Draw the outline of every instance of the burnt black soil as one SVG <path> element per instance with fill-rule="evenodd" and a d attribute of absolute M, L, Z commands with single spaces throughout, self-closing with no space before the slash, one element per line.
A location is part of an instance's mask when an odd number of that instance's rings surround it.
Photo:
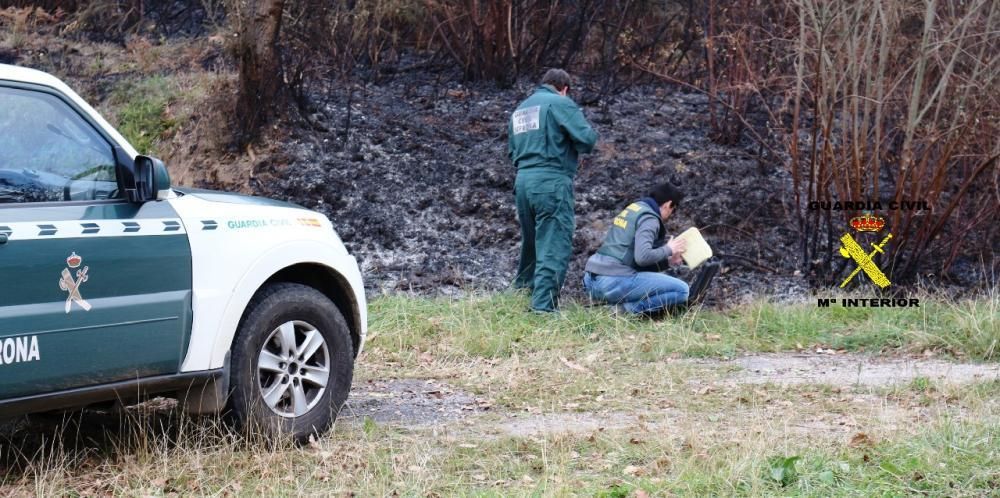
<path fill-rule="evenodd" d="M 527 80 L 508 90 L 488 83 L 471 85 L 429 74 L 405 74 L 379 84 L 333 86 L 330 90 L 314 93 L 307 124 L 294 131 L 273 162 L 258 168 L 253 189 L 260 194 L 289 200 L 328 214 L 343 239 L 362 263 L 367 282 L 373 290 L 450 294 L 473 288 L 495 290 L 507 287 L 516 269 L 520 239 L 512 190 L 515 172 L 506 155 L 506 124 L 510 111 L 535 88 Z M 693 225 L 700 228 L 727 266 L 713 288 L 712 301 L 724 301 L 762 292 L 780 297 L 803 294 L 808 282 L 795 274 L 785 249 L 795 235 L 779 221 L 784 219 L 781 196 L 786 184 L 786 172 L 758 160 L 753 144 L 721 145 L 710 140 L 707 97 L 662 86 L 636 87 L 605 99 L 590 98 L 586 88 L 581 89 L 582 100 L 597 100 L 583 110 L 601 136 L 596 153 L 584 158 L 575 186 L 577 223 L 573 258 L 564 292 L 582 295 L 582 268 L 588 256 L 598 247 L 613 214 L 663 180 L 679 181 L 689 196 L 667 225 L 673 234 Z"/>
<path fill-rule="evenodd" d="M 455 294 L 472 289 L 497 290 L 507 287 L 517 266 L 520 238 L 512 192 L 515 171 L 506 156 L 506 125 L 510 111 L 536 87 L 525 79 L 508 89 L 489 82 L 463 84 L 460 70 L 432 65 L 417 55 L 402 58 L 397 67 L 382 66 L 376 83 L 363 83 L 365 68 L 349 81 L 313 79 L 302 116 L 281 123 L 254 149 L 266 151 L 247 161 L 242 149 L 235 157 L 198 157 L 197 164 L 254 164 L 248 190 L 253 193 L 291 201 L 327 214 L 361 265 L 371 291 Z M 708 298 L 718 302 L 755 294 L 798 297 L 810 284 L 796 274 L 785 248 L 794 244 L 794 233 L 783 224 L 782 196 L 788 182 L 784 168 L 757 159 L 758 148 L 749 142 L 726 146 L 711 141 L 707 97 L 665 85 L 637 87 L 603 98 L 594 97 L 594 86 L 583 80 L 572 96 L 588 103 L 583 110 L 601 135 L 596 153 L 585 156 L 576 183 L 577 229 L 565 293 L 580 296 L 583 262 L 598 247 L 613 214 L 657 183 L 669 179 L 681 182 L 689 197 L 667 225 L 672 234 L 697 225 L 727 264 Z M 64 79 L 97 105 L 124 79 L 146 77 L 120 68 L 125 62 L 110 64 L 120 70 L 89 74 L 89 47 L 114 53 L 121 38 L 99 46 L 86 28 L 71 41 L 59 36 L 57 24 L 40 25 L 31 45 L 45 46 L 44 58 L 27 49 L 0 54 L 1 59 L 52 72 Z M 165 39 L 195 37 L 205 34 L 190 26 L 200 7 L 194 2 L 175 0 L 150 12 L 140 34 L 162 29 Z M 245 189 L 245 185 L 221 182 L 196 185 L 210 188 Z M 207 60 L 219 62 L 219 48 L 206 42 Z M 188 141 L 215 142 L 218 138 L 188 134 Z M 201 67 L 207 62 L 199 58 L 183 67 Z M 183 159 L 167 156 L 165 162 L 176 165 Z M 181 129 L 213 130 L 185 124 Z"/>

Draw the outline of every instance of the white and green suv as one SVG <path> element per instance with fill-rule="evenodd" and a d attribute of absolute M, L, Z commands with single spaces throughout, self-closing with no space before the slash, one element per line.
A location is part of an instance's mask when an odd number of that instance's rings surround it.
<path fill-rule="evenodd" d="M 329 427 L 348 396 L 356 358 L 365 340 L 367 313 L 363 283 L 356 261 L 347 251 L 324 215 L 290 204 L 241 195 L 173 188 L 162 162 L 138 154 L 124 138 L 72 90 L 50 74 L 24 68 L 0 64 L 0 416 L 78 407 L 101 402 L 129 402 L 153 395 L 177 396 L 190 413 L 225 412 L 241 425 L 252 423 L 275 433 L 286 433 L 300 439 Z"/>

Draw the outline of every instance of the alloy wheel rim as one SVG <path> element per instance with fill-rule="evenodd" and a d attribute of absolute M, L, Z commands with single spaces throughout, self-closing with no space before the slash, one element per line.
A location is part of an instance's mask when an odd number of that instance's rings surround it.
<path fill-rule="evenodd" d="M 330 379 L 330 358 L 328 346 L 320 331 L 307 322 L 295 320 L 283 323 L 272 331 L 265 341 L 258 355 L 257 366 L 258 386 L 264 403 L 276 414 L 283 417 L 292 418 L 302 416 L 315 407 L 323 396 Z"/>

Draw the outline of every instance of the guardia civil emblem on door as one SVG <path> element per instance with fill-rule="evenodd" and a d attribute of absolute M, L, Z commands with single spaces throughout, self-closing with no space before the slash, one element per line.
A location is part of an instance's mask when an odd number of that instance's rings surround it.
<path fill-rule="evenodd" d="M 59 285 L 60 289 L 69 292 L 65 304 L 65 313 L 70 313 L 74 302 L 81 308 L 86 311 L 90 311 L 91 305 L 81 296 L 80 287 L 89 279 L 88 275 L 89 267 L 85 266 L 81 269 L 78 269 L 82 263 L 83 259 L 74 252 L 66 259 L 67 268 L 62 269 Z M 75 279 L 72 271 L 75 270 Z"/>

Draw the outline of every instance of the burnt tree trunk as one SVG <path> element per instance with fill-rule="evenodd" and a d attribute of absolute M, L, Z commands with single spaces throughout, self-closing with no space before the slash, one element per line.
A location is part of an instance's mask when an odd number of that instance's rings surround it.
<path fill-rule="evenodd" d="M 275 118 L 286 108 L 287 92 L 279 48 L 279 40 L 285 0 L 241 0 L 237 2 L 237 35 L 236 56 L 239 66 L 239 86 L 235 112 L 236 124 L 240 131 L 238 141 L 242 146 L 255 139 L 262 127 Z"/>

